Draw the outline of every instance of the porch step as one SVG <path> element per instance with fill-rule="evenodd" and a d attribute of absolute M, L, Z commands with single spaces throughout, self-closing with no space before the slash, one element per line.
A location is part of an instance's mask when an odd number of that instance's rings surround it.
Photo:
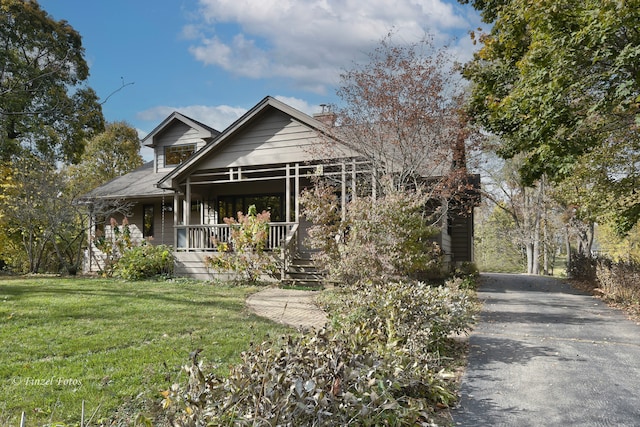
<path fill-rule="evenodd" d="M 321 288 L 327 284 L 326 273 L 318 268 L 310 257 L 305 257 L 304 254 L 302 256 L 295 258 L 289 267 L 285 279 L 281 281 L 283 286 L 296 286 L 316 288 Z"/>
<path fill-rule="evenodd" d="M 211 273 L 205 264 L 204 259 L 207 253 L 201 252 L 174 252 L 175 259 L 174 274 L 177 277 L 188 277 L 199 280 L 211 280 L 213 277 Z"/>

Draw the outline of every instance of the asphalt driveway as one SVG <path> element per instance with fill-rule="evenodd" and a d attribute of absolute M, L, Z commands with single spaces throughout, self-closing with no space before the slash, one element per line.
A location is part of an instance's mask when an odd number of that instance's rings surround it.
<path fill-rule="evenodd" d="M 453 412 L 454 425 L 462 426 L 640 426 L 640 325 L 627 319 L 622 313 L 556 279 L 532 276 L 500 274 L 485 274 L 478 295 L 484 305 L 479 322 L 470 337 L 469 366 L 462 380 L 460 405 Z"/>

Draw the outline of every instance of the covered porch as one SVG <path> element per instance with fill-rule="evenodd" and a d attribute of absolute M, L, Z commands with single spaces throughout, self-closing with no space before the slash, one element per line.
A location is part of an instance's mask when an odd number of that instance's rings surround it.
<path fill-rule="evenodd" d="M 222 220 L 226 217 L 236 218 L 238 211 L 245 213 L 250 205 L 256 205 L 258 212 L 266 211 L 271 214 L 266 249 L 278 254 L 281 260 L 283 278 L 295 258 L 308 258 L 310 249 L 304 245 L 309 224 L 301 213 L 300 198 L 302 191 L 314 186 L 314 177 L 331 180 L 338 190 L 344 217 L 346 204 L 355 195 L 375 195 L 375 187 L 372 183 L 371 170 L 366 162 L 354 158 L 312 163 L 289 163 L 254 166 L 237 166 L 221 169 L 208 169 L 195 171 L 189 175 L 174 188 L 173 206 L 174 250 L 179 258 L 190 259 L 193 266 L 209 252 L 218 251 L 218 243 L 230 243 L 231 227 Z"/>

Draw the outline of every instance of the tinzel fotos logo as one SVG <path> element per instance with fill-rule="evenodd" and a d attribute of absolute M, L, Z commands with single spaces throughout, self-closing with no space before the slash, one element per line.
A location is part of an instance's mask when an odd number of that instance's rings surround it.
<path fill-rule="evenodd" d="M 12 381 L 15 385 L 22 385 L 32 387 L 48 387 L 52 386 L 71 387 L 78 387 L 82 386 L 82 381 L 78 379 L 72 378 L 65 378 L 52 376 L 48 378 L 37 378 L 31 377 L 17 378 L 13 378 Z"/>

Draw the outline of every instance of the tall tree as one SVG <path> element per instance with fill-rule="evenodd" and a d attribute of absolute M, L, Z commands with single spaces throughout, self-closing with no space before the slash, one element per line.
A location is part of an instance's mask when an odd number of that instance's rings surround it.
<path fill-rule="evenodd" d="M 69 167 L 68 171 L 76 185 L 76 192 L 79 196 L 112 179 L 125 174 L 139 167 L 144 163 L 140 153 L 140 140 L 136 130 L 125 122 L 113 122 L 106 125 L 105 131 L 97 134 L 87 141 L 84 151 L 78 164 Z"/>
<path fill-rule="evenodd" d="M 498 207 L 493 201 L 483 198 L 483 202 L 478 210 L 475 219 L 475 261 L 481 271 L 522 273 L 527 268 L 526 264 L 527 260 L 520 244 L 514 237 L 516 230 L 516 222 L 503 201 Z"/>
<path fill-rule="evenodd" d="M 87 209 L 86 203 L 79 202 L 81 197 L 89 191 L 102 184 L 112 179 L 125 174 L 137 168 L 143 164 L 143 159 L 139 153 L 140 147 L 140 141 L 136 130 L 125 122 L 115 122 L 107 124 L 105 131 L 98 134 L 86 142 L 86 147 L 78 164 L 69 166 L 64 169 L 65 186 L 64 195 L 69 202 L 67 209 L 73 220 L 56 235 L 58 244 L 54 247 L 61 263 L 70 270 L 79 268 L 84 240 L 92 215 L 108 217 L 115 212 L 128 212 L 132 204 L 121 201 L 104 201 L 92 203 L 91 212 Z"/>
<path fill-rule="evenodd" d="M 380 174 L 393 182 L 394 187 L 399 188 L 415 184 L 421 177 L 449 177 L 454 165 L 466 175 L 464 160 L 464 145 L 469 135 L 465 116 L 462 111 L 461 77 L 456 71 L 450 60 L 451 56 L 447 50 L 435 48 L 431 40 L 426 37 L 417 43 L 400 45 L 393 43 L 392 37 L 388 35 L 368 57 L 368 62 L 354 65 L 353 69 L 343 72 L 338 93 L 343 103 L 335 109 L 337 125 L 334 129 L 334 136 L 369 161 Z"/>
<path fill-rule="evenodd" d="M 13 242 L 21 244 L 24 256 L 9 253 L 9 258 L 23 261 L 25 265 L 17 265 L 13 267 L 22 268 L 27 272 L 36 273 L 41 271 L 42 263 L 48 259 L 45 255 L 53 240 L 58 227 L 70 219 L 65 208 L 67 201 L 63 199 L 64 186 L 60 178 L 60 174 L 49 163 L 45 162 L 34 156 L 24 156 L 14 160 L 15 167 L 7 171 L 11 175 L 4 176 L 0 184 L 0 189 L 3 195 L 0 207 L 5 214 L 6 228 L 4 232 Z M 50 221 L 52 215 L 56 217 L 55 221 Z"/>
<path fill-rule="evenodd" d="M 569 210 L 558 203 L 557 199 L 562 193 L 550 182 L 544 176 L 532 185 L 524 185 L 519 170 L 524 159 L 520 155 L 508 160 L 499 159 L 494 153 L 491 142 L 495 142 L 497 138 L 489 138 L 485 145 L 483 176 L 483 203 L 490 208 L 486 214 L 477 217 L 478 237 L 484 239 L 479 246 L 485 257 L 498 253 L 498 260 L 484 260 L 485 265 L 499 266 L 503 261 L 516 267 L 513 249 L 515 246 L 526 261 L 526 271 L 530 274 L 549 274 L 552 270 L 554 258 L 559 246 L 567 232 L 571 232 L 571 237 L 578 236 L 577 227 L 584 224 L 574 216 L 564 215 Z M 487 246 L 496 242 L 505 248 L 492 248 Z"/>
<path fill-rule="evenodd" d="M 604 170 L 602 186 L 619 195 L 615 203 L 607 205 L 618 212 L 622 232 L 633 226 L 640 217 L 640 200 L 636 197 L 625 197 L 627 190 L 637 182 L 639 172 L 637 160 L 628 161 L 621 173 L 619 160 L 640 151 L 640 61 L 640 32 L 637 24 L 640 20 L 640 0 L 458 0 L 462 3 L 472 3 L 482 14 L 485 22 L 494 24 L 491 31 L 478 39 L 483 45 L 472 61 L 465 66 L 464 75 L 474 83 L 469 112 L 485 129 L 501 137 L 503 142 L 500 152 L 506 159 L 522 152 L 527 157 L 520 171 L 525 183 L 530 184 L 544 175 L 556 180 L 561 180 L 575 173 L 575 165 L 589 163 L 593 171 Z"/>
<path fill-rule="evenodd" d="M 598 241 L 600 245 L 599 250 L 602 251 L 603 255 L 617 262 L 627 262 L 640 263 L 640 227 L 636 225 L 624 238 L 620 238 L 618 234 L 610 227 L 606 225 L 597 228 Z"/>
<path fill-rule="evenodd" d="M 78 198 L 95 187 L 111 179 L 129 172 L 143 163 L 139 151 L 140 143 L 136 131 L 124 122 L 108 124 L 106 131 L 97 135 L 86 143 L 87 148 L 83 154 L 79 164 L 57 167 L 35 155 L 25 154 L 15 158 L 11 164 L 0 165 L 0 169 L 3 173 L 0 177 L 0 240 L 0 259 L 5 259 L 14 270 L 32 272 L 49 271 L 74 273 L 81 266 L 83 245 L 89 220 L 89 214 L 85 205 L 77 203 Z M 114 201 L 93 204 L 94 213 L 108 215 L 115 211 L 125 211 L 130 207 L 125 203 Z"/>
<path fill-rule="evenodd" d="M 92 89 L 84 86 L 89 74 L 89 69 L 86 63 L 80 35 L 65 21 L 55 21 L 43 10 L 35 0 L 0 0 L 0 159 L 5 161 L 25 149 L 51 162 L 75 163 L 83 152 L 83 140 L 104 128 L 104 120 L 97 96 Z"/>

